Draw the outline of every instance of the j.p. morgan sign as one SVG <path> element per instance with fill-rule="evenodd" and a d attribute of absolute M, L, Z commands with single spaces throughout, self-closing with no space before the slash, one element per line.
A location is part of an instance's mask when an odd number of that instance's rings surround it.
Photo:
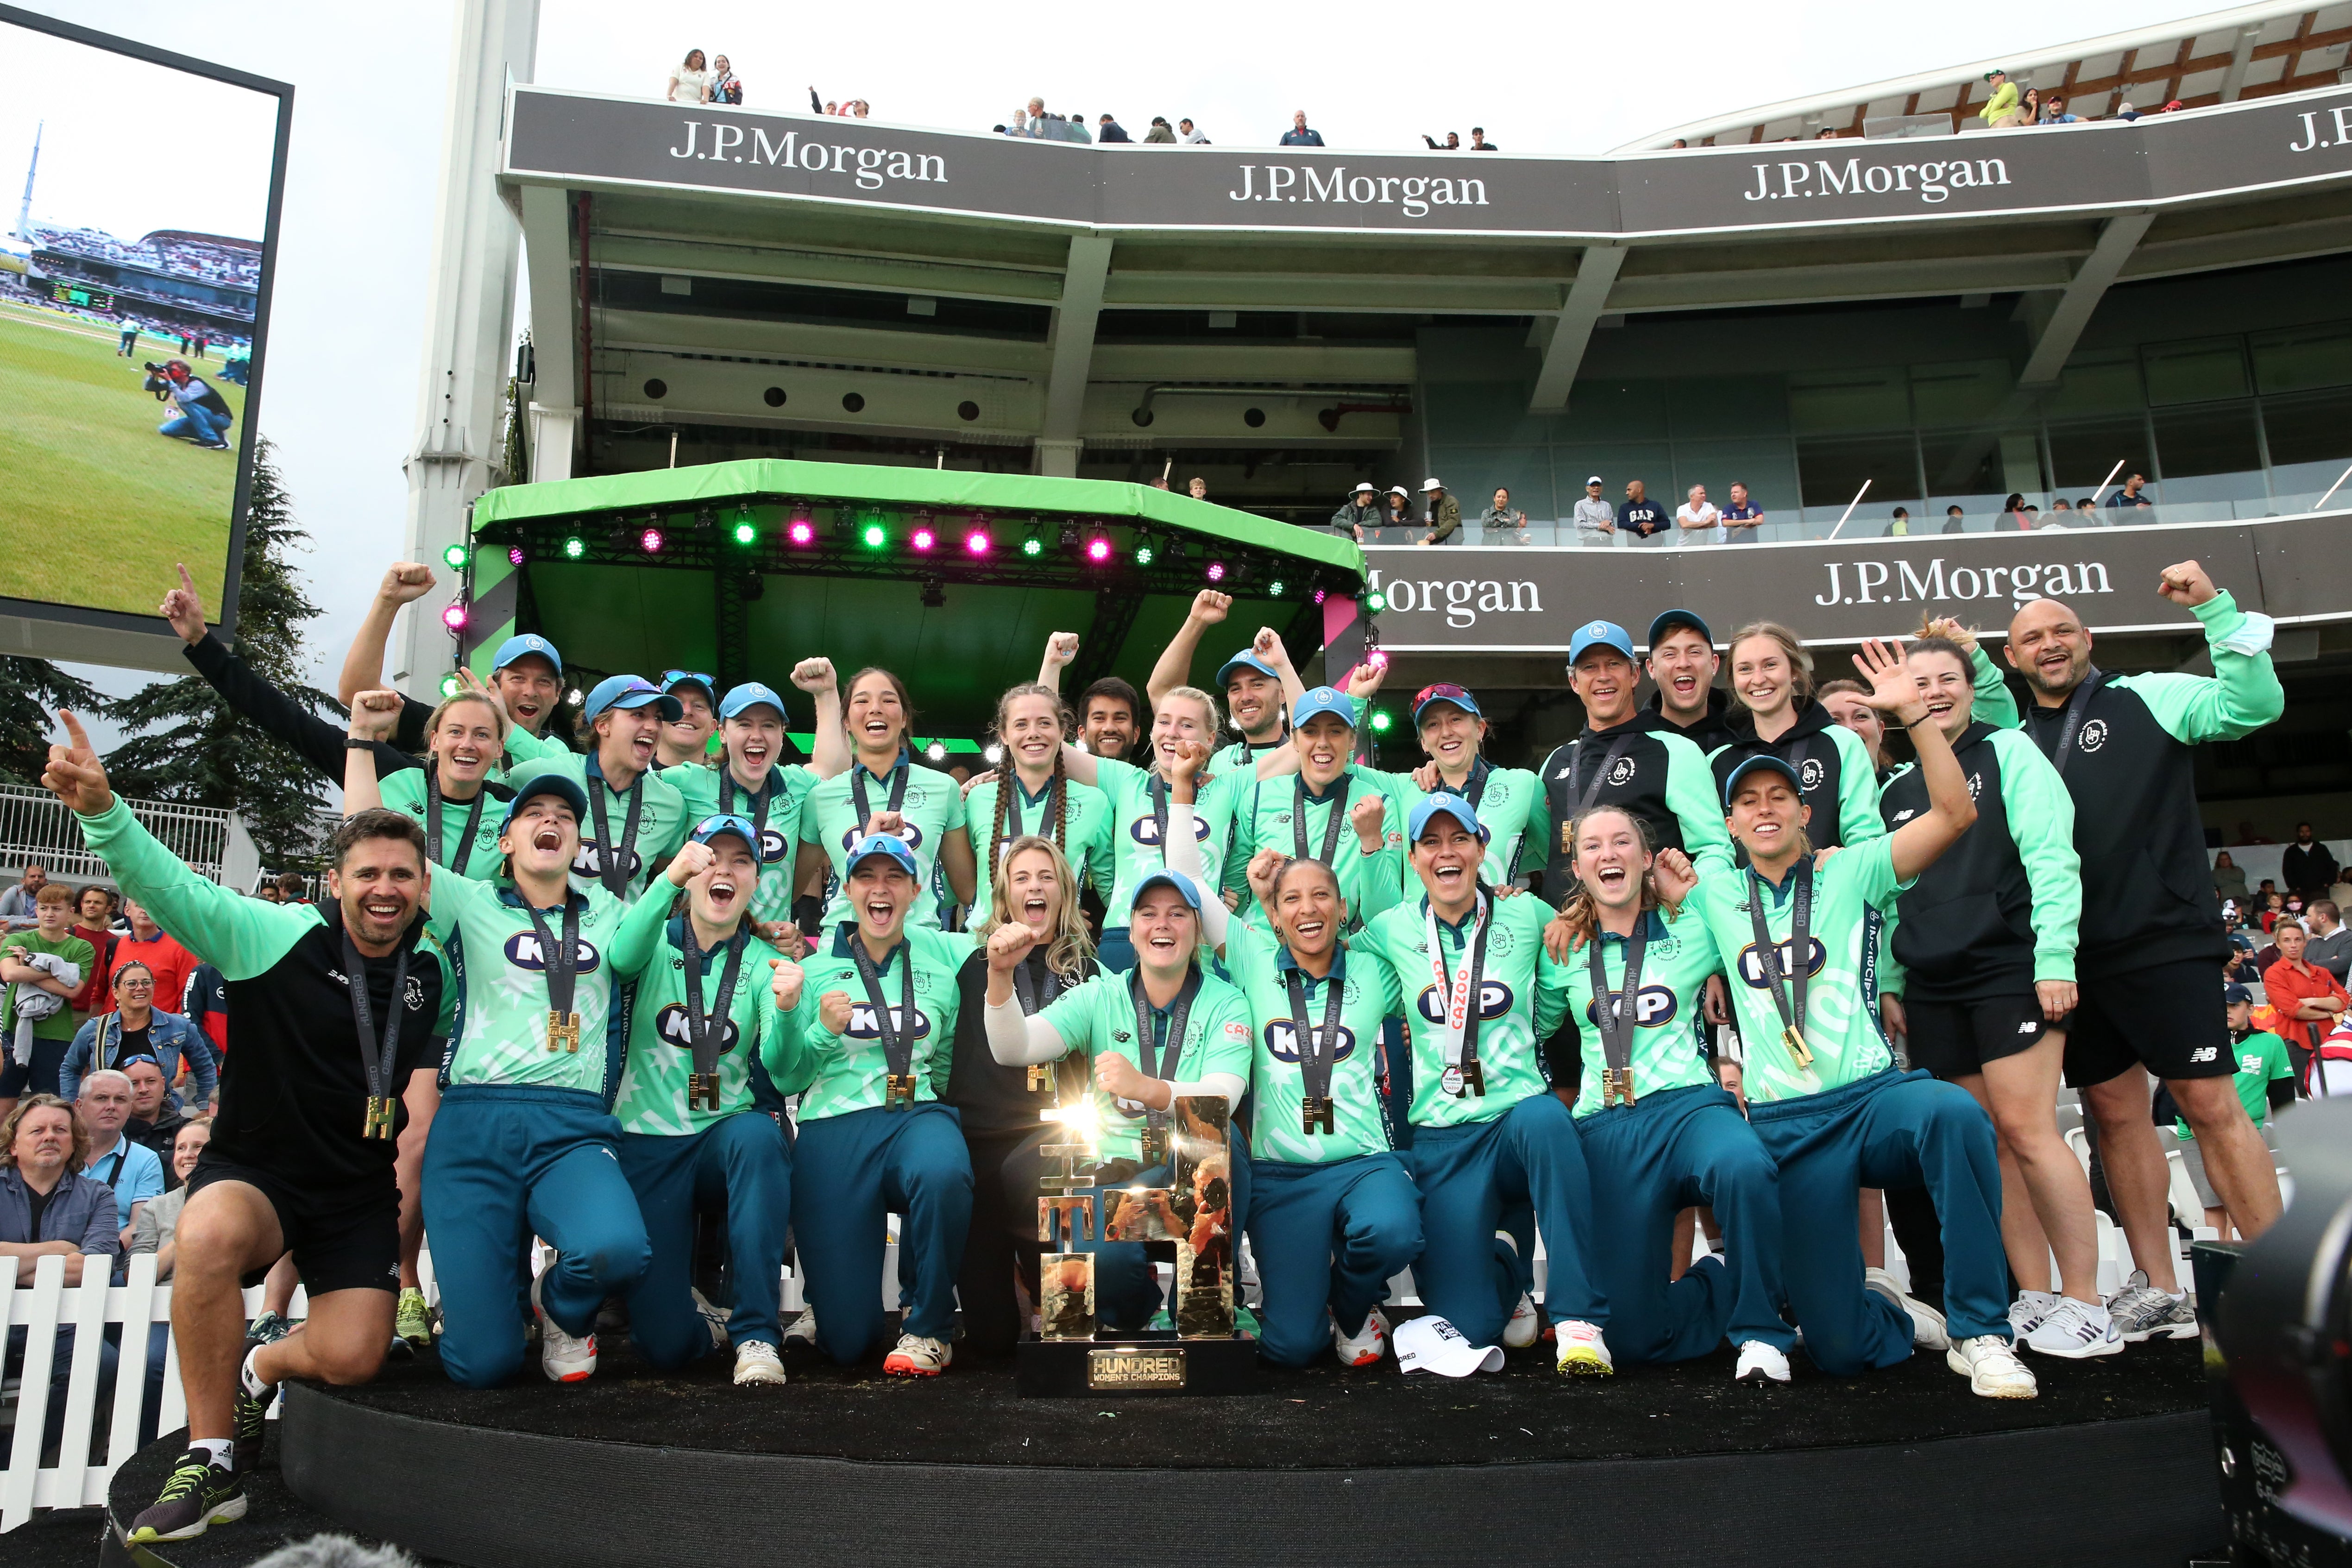
<path fill-rule="evenodd" d="M 1675 605 L 1696 611 L 1721 637 L 1745 621 L 1766 618 L 1785 622 L 1809 639 L 1833 642 L 1916 634 L 1924 616 L 1953 616 L 1978 628 L 2003 628 L 2018 608 L 2042 596 L 2065 599 L 2095 632 L 2193 626 L 2193 618 L 2156 593 L 2164 567 L 2195 558 L 2245 606 L 2287 620 L 2352 618 L 2342 587 L 2352 563 L 2352 514 L 2245 523 L 2041 531 L 2030 534 L 1876 538 L 1866 542 L 1663 549 L 1369 548 L 1370 584 L 1387 599 L 1377 623 L 1383 646 L 1397 652 L 1564 653 L 1573 630 L 1598 616 L 1626 624 L 1639 638 L 1656 612 Z"/>
<path fill-rule="evenodd" d="M 1118 229 L 1203 228 L 1622 236 L 2147 205 L 2352 174 L 2352 89 L 2147 120 L 1918 140 L 1817 142 L 1694 150 L 1614 159 L 1129 145 L 1102 147 L 908 128 L 835 117 L 796 116 L 516 88 L 509 110 L 506 174 L 509 180 L 581 185 L 652 185 L 864 204 Z"/>

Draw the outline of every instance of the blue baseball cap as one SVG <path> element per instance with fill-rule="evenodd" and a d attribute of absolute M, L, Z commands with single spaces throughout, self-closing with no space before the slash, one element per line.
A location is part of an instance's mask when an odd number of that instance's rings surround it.
<path fill-rule="evenodd" d="M 665 671 L 659 689 L 665 693 L 672 693 L 681 685 L 693 685 L 701 688 L 707 700 L 714 703 L 718 700 L 719 691 L 713 677 L 700 672 L 675 668 Z"/>
<path fill-rule="evenodd" d="M 566 759 L 552 758 L 527 763 L 511 771 L 507 781 L 513 793 L 501 825 L 501 832 L 511 826 L 526 801 L 540 795 L 553 795 L 570 805 L 577 820 L 583 818 L 588 805 L 583 785 L 566 769 Z"/>
<path fill-rule="evenodd" d="M 780 718 L 786 717 L 788 712 L 783 700 L 778 693 L 764 684 L 757 682 L 745 682 L 729 690 L 719 705 L 719 715 L 721 720 L 730 720 L 737 718 L 752 707 L 764 704 L 774 708 Z"/>
<path fill-rule="evenodd" d="M 2224 987 L 2224 997 L 2225 1006 L 2243 1003 L 2251 1004 L 2252 1000 L 2252 993 L 2245 985 L 2237 984 L 2230 984 Z"/>
<path fill-rule="evenodd" d="M 1606 620 L 1594 620 L 1579 627 L 1571 637 L 1569 663 L 1571 669 L 1586 650 L 1597 646 L 1607 647 L 1622 652 L 1629 661 L 1634 659 L 1634 650 L 1629 633 L 1621 626 Z"/>
<path fill-rule="evenodd" d="M 546 638 L 536 634 L 524 634 L 509 637 L 498 647 L 493 663 L 493 673 L 515 663 L 524 657 L 536 655 L 549 659 L 559 677 L 563 671 L 562 660 L 554 645 Z"/>
<path fill-rule="evenodd" d="M 1725 807 L 1727 812 L 1733 798 L 1745 777 L 1759 772 L 1772 772 L 1785 778 L 1801 797 L 1802 790 L 1801 781 L 1794 766 L 1783 758 L 1769 753 L 1757 753 L 1740 762 L 1730 773 L 1724 786 L 1723 798 Z"/>
<path fill-rule="evenodd" d="M 1292 723 L 1293 729 L 1303 729 L 1311 719 L 1326 714 L 1338 716 L 1352 730 L 1357 724 L 1356 704 L 1352 699 L 1332 687 L 1323 686 L 1308 690 L 1293 708 Z"/>
<path fill-rule="evenodd" d="M 760 836 L 753 823 L 739 814 L 720 813 L 703 819 L 696 827 L 691 835 L 693 842 L 707 845 L 717 836 L 732 834 L 741 838 L 756 857 L 760 852 Z"/>
<path fill-rule="evenodd" d="M 1280 683 L 1280 678 L 1277 672 L 1250 650 L 1244 649 L 1225 662 L 1219 669 L 1215 678 L 1216 688 L 1222 691 L 1228 687 L 1237 672 L 1246 669 L 1261 674 Z"/>
<path fill-rule="evenodd" d="M 598 683 L 590 693 L 583 707 L 583 718 L 591 722 L 611 709 L 630 710 L 658 703 L 663 721 L 679 720 L 684 710 L 677 700 L 639 676 L 614 675 Z"/>
<path fill-rule="evenodd" d="M 891 835 L 871 834 L 860 838 L 846 855 L 844 866 L 845 880 L 866 858 L 881 854 L 896 862 L 910 878 L 920 880 L 920 874 L 914 853 L 902 839 Z"/>
<path fill-rule="evenodd" d="M 1649 627 L 1648 641 L 1654 650 L 1664 633 L 1677 626 L 1685 626 L 1696 630 L 1702 639 L 1712 645 L 1711 630 L 1706 622 L 1693 611 L 1678 607 L 1668 609 L 1654 617 Z"/>
<path fill-rule="evenodd" d="M 1407 817 L 1408 843 L 1416 843 L 1425 831 L 1432 818 L 1441 815 L 1451 816 L 1483 844 L 1491 842 L 1491 832 L 1479 819 L 1475 809 L 1467 800 L 1454 794 L 1440 791 L 1424 797 L 1414 805 Z"/>
<path fill-rule="evenodd" d="M 1187 874 L 1168 868 L 1150 872 L 1138 882 L 1131 896 L 1129 909 L 1130 912 L 1149 890 L 1159 885 L 1174 888 L 1197 914 L 1202 908 L 1202 895 L 1198 883 Z"/>

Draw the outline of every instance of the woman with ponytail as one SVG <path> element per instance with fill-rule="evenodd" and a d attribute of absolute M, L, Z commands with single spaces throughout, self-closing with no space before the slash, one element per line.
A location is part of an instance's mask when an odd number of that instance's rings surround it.
<path fill-rule="evenodd" d="M 975 784 L 965 796 L 965 814 L 976 852 L 978 889 L 971 908 L 973 930 L 992 912 L 996 873 L 1015 843 L 1032 835 L 1050 841 L 1070 864 L 1069 892 L 1075 897 L 1080 879 L 1108 884 L 1112 808 L 1101 788 L 1071 779 L 1064 754 L 1065 710 L 1058 694 L 1050 687 L 1033 682 L 1013 686 L 1000 698 L 994 730 L 1003 758 L 991 775 Z"/>

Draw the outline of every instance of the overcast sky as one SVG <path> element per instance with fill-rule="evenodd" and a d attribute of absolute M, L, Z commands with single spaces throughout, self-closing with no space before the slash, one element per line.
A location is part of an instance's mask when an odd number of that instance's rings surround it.
<path fill-rule="evenodd" d="M 991 7 L 909 0 L 885 8 L 753 5 L 741 0 L 544 0 L 535 79 L 551 85 L 653 97 L 688 47 L 730 55 L 752 106 L 805 110 L 810 86 L 825 98 L 866 98 L 880 120 L 984 131 L 1035 94 L 1059 111 L 1114 112 L 1139 138 L 1152 115 L 1190 116 L 1221 144 L 1270 144 L 1302 107 L 1333 146 L 1397 149 L 1478 123 L 1507 152 L 1599 153 L 1649 131 L 1720 111 L 2162 22 L 2189 10 L 2146 0 L 1979 0 L 1966 6 L 1895 6 L 1874 0 L 1643 5 L 1309 4 L 1281 10 L 1229 0 L 1146 6 Z M 278 443 L 299 516 L 320 545 L 304 564 L 327 614 L 314 639 L 327 682 L 383 564 L 403 547 L 406 491 L 401 463 L 417 428 L 419 359 L 455 12 L 449 0 L 365 7 L 278 0 L 189 6 L 184 0 L 18 0 L 28 8 L 296 84 L 286 217 L 259 427 Z M 161 108 L 142 121 L 131 78 L 100 77 L 83 85 L 151 166 L 194 194 L 236 177 L 212 129 Z M 24 93 L 50 77 L 13 58 L 0 138 L 18 135 Z M 27 149 L 0 139 L 0 189 L 13 207 Z M 105 671 L 100 683 L 121 691 L 141 678 Z"/>

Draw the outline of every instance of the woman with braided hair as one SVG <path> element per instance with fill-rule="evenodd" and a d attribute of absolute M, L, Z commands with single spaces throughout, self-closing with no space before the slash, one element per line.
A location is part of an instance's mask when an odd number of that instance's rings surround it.
<path fill-rule="evenodd" d="M 1012 687 L 1000 697 L 994 729 L 1003 757 L 992 774 L 973 785 L 964 799 L 965 816 L 974 841 L 978 884 L 970 923 L 976 930 L 993 907 L 993 883 L 1013 845 L 1028 835 L 1048 839 L 1064 855 L 1075 873 L 1068 891 L 1075 897 L 1080 878 L 1107 887 L 1109 879 L 1111 805 L 1101 788 L 1070 778 L 1064 756 L 1065 710 L 1056 690 L 1031 681 Z"/>

